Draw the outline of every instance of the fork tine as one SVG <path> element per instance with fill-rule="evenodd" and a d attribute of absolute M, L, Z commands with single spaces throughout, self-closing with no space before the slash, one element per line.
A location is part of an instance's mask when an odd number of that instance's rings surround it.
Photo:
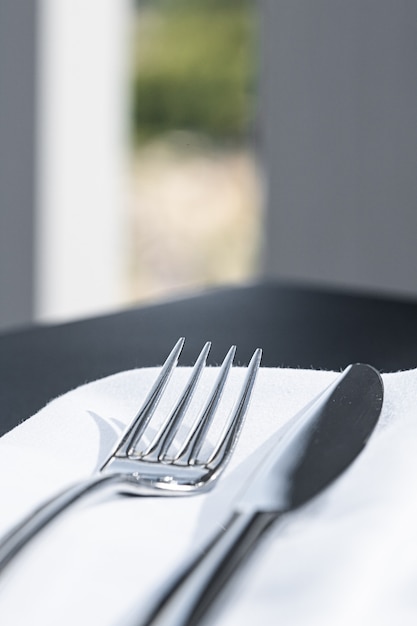
<path fill-rule="evenodd" d="M 229 373 L 232 365 L 236 350 L 236 346 L 232 346 L 229 350 L 224 360 L 215 384 L 211 393 L 201 413 L 198 417 L 186 440 L 176 455 L 174 461 L 180 460 L 188 464 L 194 464 L 202 446 L 208 430 L 212 422 L 226 382 Z"/>
<path fill-rule="evenodd" d="M 231 420 L 214 451 L 207 462 L 213 469 L 219 469 L 225 467 L 229 459 L 236 444 L 250 400 L 256 377 L 259 367 L 262 355 L 262 351 L 259 347 L 254 353 L 248 367 L 247 373 L 242 391 L 236 402 L 235 406 L 232 412 Z"/>
<path fill-rule="evenodd" d="M 176 366 L 185 341 L 185 338 L 180 338 L 175 345 L 162 367 L 159 375 L 152 387 L 139 411 L 131 424 L 129 424 L 121 440 L 118 442 L 117 449 L 111 453 L 110 458 L 115 455 L 120 456 L 126 456 L 132 453 L 134 449 L 146 428 L 154 412 L 172 373 Z"/>
<path fill-rule="evenodd" d="M 211 347 L 211 342 L 207 342 L 200 353 L 193 368 L 190 378 L 184 390 L 167 420 L 162 426 L 154 439 L 150 445 L 141 456 L 147 460 L 154 461 L 161 461 L 166 454 L 181 424 L 205 365 L 209 351 Z"/>

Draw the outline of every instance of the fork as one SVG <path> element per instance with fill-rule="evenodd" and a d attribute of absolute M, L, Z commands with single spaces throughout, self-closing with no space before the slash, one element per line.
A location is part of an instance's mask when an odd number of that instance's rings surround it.
<path fill-rule="evenodd" d="M 146 444 L 146 437 L 152 417 L 178 361 L 185 339 L 180 338 L 169 355 L 138 413 L 128 426 L 99 470 L 89 478 L 65 489 L 40 506 L 11 529 L 0 541 L 0 571 L 43 529 L 53 520 L 72 505 L 86 496 L 112 494 L 127 494 L 139 496 L 187 496 L 203 492 L 213 487 L 229 461 L 238 438 L 249 403 L 262 354 L 261 349 L 256 349 L 248 366 L 244 383 L 222 433 L 213 451 L 204 457 L 203 445 L 219 404 L 222 393 L 235 356 L 236 346 L 230 348 L 221 366 L 215 383 L 203 408 L 176 453 L 169 452 L 181 426 L 205 366 L 211 343 L 207 342 L 199 354 L 185 387 L 166 420 L 149 444 Z"/>

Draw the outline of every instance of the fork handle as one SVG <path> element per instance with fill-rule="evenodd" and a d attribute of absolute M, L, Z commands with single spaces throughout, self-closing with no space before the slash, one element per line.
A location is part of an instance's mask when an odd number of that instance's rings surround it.
<path fill-rule="evenodd" d="M 250 554 L 256 546 L 259 540 L 280 516 L 278 512 L 242 513 L 233 514 L 226 526 L 220 531 L 202 553 L 192 560 L 177 579 L 165 593 L 158 604 L 144 621 L 135 622 L 135 626 L 197 626 L 223 590 L 232 575 Z"/>
<path fill-rule="evenodd" d="M 44 503 L 16 524 L 5 536 L 0 539 L 0 573 L 25 546 L 43 529 L 52 521 L 74 504 L 85 497 L 114 487 L 120 480 L 118 475 L 99 475 L 76 484 L 68 488 Z"/>

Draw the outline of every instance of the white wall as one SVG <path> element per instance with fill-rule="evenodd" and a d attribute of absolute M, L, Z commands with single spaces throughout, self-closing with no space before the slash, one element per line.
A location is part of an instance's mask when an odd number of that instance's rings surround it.
<path fill-rule="evenodd" d="M 410 0 L 262 0 L 262 60 L 260 121 L 262 149 L 269 187 L 267 209 L 265 271 L 268 275 L 330 285 L 343 285 L 402 294 L 417 295 L 417 2 Z"/>
<path fill-rule="evenodd" d="M 124 252 L 125 204 L 127 200 L 128 84 L 130 0 L 0 0 L 0 328 L 9 328 L 37 320 L 60 320 L 102 312 L 119 306 L 124 300 L 125 256 Z"/>
<path fill-rule="evenodd" d="M 115 307 L 123 301 L 125 255 L 123 254 L 125 205 L 127 199 L 126 174 L 128 129 L 128 62 L 130 1 L 123 0 L 39 0 L 38 110 L 37 137 L 38 170 L 36 277 L 36 318 L 46 320 L 64 319 L 101 312 Z"/>

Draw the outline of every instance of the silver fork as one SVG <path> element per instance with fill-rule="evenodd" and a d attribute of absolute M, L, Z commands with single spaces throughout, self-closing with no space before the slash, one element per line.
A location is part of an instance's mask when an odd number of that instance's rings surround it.
<path fill-rule="evenodd" d="M 229 373 L 233 363 L 236 347 L 232 346 L 224 359 L 214 386 L 200 414 L 193 424 L 178 451 L 170 455 L 170 448 L 182 424 L 190 402 L 204 368 L 211 344 L 207 342 L 198 357 L 185 387 L 170 414 L 149 445 L 142 449 L 151 419 L 160 400 L 170 377 L 176 366 L 185 341 L 182 337 L 170 353 L 141 408 L 99 470 L 91 477 L 66 489 L 43 504 L 9 531 L 0 542 L 0 572 L 41 530 L 66 509 L 87 495 L 108 493 L 131 494 L 139 496 L 183 496 L 195 494 L 212 488 L 229 461 L 240 431 L 250 399 L 261 357 L 261 349 L 256 349 L 247 369 L 246 377 L 236 403 L 214 450 L 204 460 L 202 448 L 213 420 Z"/>

